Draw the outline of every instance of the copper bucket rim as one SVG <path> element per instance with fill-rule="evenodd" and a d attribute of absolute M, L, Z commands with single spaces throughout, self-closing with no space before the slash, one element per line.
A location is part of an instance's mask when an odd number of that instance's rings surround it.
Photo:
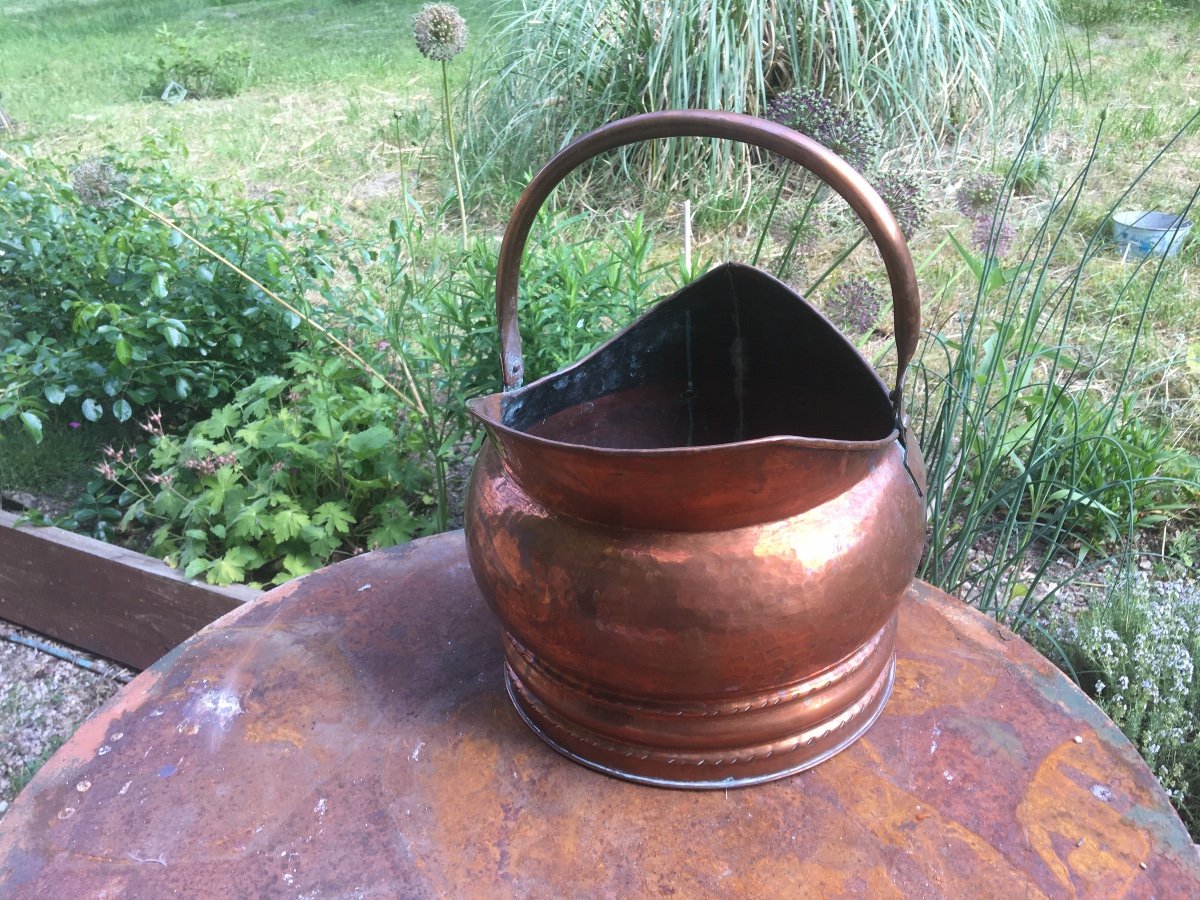
<path fill-rule="evenodd" d="M 686 457 L 764 447 L 793 447 L 805 449 L 848 452 L 882 449 L 897 441 L 901 431 L 896 427 L 883 438 L 865 441 L 814 438 L 796 435 L 773 435 L 731 442 L 693 446 L 637 448 L 611 448 L 553 440 L 502 424 L 478 408 L 501 399 L 506 395 L 499 393 L 471 399 L 466 404 L 470 412 L 482 422 L 489 431 L 501 433 L 507 437 L 547 448 L 604 458 Z"/>
<path fill-rule="evenodd" d="M 885 264 L 893 301 L 893 320 L 897 359 L 895 388 L 889 391 L 879 379 L 893 408 L 893 432 L 885 438 L 870 441 L 853 441 L 778 434 L 730 444 L 627 450 L 590 447 L 586 449 L 616 456 L 655 454 L 678 455 L 682 452 L 707 452 L 729 446 L 760 446 L 784 443 L 813 449 L 862 450 L 896 441 L 906 445 L 906 427 L 902 410 L 905 375 L 914 355 L 920 329 L 920 296 L 910 250 L 893 213 L 865 177 L 832 151 L 794 129 L 750 115 L 712 110 L 682 109 L 647 113 L 617 120 L 583 135 L 552 157 L 532 179 L 517 202 L 503 236 L 497 264 L 496 303 L 501 349 L 503 397 L 545 381 L 523 385 L 524 365 L 517 313 L 520 267 L 531 228 L 542 205 L 559 183 L 580 165 L 603 152 L 633 143 L 665 137 L 701 137 L 731 139 L 773 152 L 809 170 L 845 200 L 869 232 Z M 545 439 L 503 425 L 498 418 L 483 417 L 478 410 L 489 398 L 485 397 L 468 401 L 468 408 L 492 429 L 551 446 L 583 450 L 584 446 Z M 572 370 L 589 356 L 545 378 Z"/>

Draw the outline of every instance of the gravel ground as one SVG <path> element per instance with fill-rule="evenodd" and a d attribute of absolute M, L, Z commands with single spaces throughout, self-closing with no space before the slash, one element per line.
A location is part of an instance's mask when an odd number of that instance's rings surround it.
<path fill-rule="evenodd" d="M 104 704 L 136 672 L 55 643 L 42 636 L 0 621 L 0 737 L 0 820 L 4 816 L 16 795 L 42 764 L 75 730 L 90 714 Z M 33 641 L 59 650 L 92 666 L 92 670 L 58 658 L 46 652 L 16 643 L 12 639 Z"/>

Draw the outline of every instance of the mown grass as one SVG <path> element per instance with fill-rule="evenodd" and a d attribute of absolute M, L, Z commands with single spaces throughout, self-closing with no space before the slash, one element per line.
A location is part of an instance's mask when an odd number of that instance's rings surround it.
<path fill-rule="evenodd" d="M 298 201 L 366 202 L 396 192 L 395 179 L 384 178 L 402 153 L 413 163 L 439 119 L 434 94 L 440 76 L 434 64 L 420 57 L 411 36 L 411 15 L 420 4 L 397 4 L 380 0 L 271 0 L 156 0 L 135 4 L 122 0 L 23 0 L 0 8 L 0 103 L 21 128 L 19 137 L 56 156 L 87 154 L 107 144 L 131 147 L 146 133 L 178 133 L 191 152 L 191 163 L 200 177 L 222 178 L 232 173 L 251 185 L 279 190 Z M 148 75 L 162 43 L 155 34 L 162 26 L 200 47 L 247 46 L 253 67 L 250 85 L 234 97 L 168 104 L 147 96 Z M 484 0 L 459 2 L 472 34 L 466 54 L 450 66 L 451 89 L 461 86 L 473 54 L 485 45 L 488 19 L 498 5 Z M 402 122 L 393 118 L 396 110 L 406 114 Z"/>

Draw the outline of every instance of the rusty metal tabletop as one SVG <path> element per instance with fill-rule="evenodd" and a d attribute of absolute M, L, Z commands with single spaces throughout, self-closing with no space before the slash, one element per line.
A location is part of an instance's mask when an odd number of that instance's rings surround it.
<path fill-rule="evenodd" d="M 524 727 L 504 693 L 497 623 L 478 596 L 459 531 L 358 557 L 280 587 L 208 627 L 142 674 L 80 728 L 32 780 L 0 825 L 0 897 L 288 896 L 293 897 L 616 896 L 1200 896 L 1200 860 L 1183 826 L 1136 751 L 1095 705 L 1037 653 L 996 623 L 924 584 L 916 584 L 901 609 L 896 690 L 882 717 L 860 742 L 811 771 L 770 784 L 728 791 L 675 791 L 630 784 L 590 771 L 556 754 Z"/>

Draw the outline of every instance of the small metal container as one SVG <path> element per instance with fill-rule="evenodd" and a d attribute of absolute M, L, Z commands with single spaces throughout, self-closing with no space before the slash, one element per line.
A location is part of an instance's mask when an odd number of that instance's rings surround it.
<path fill-rule="evenodd" d="M 1190 233 L 1192 222 L 1174 214 L 1151 211 L 1125 211 L 1112 214 L 1113 237 L 1123 255 L 1132 255 L 1136 257 L 1155 256 L 1176 256 Z"/>
<path fill-rule="evenodd" d="M 589 133 L 562 151 L 533 179 L 515 208 L 501 248 L 496 289 L 506 390 L 468 404 L 489 433 L 469 489 L 466 524 L 469 558 L 479 587 L 502 624 L 508 691 L 525 722 L 555 749 L 592 768 L 634 781 L 675 787 L 718 788 L 768 781 L 811 767 L 852 743 L 880 714 L 893 686 L 897 610 L 918 563 L 925 539 L 924 472 L 917 448 L 907 440 L 902 412 L 902 382 L 919 334 L 919 298 L 911 258 L 896 221 L 869 183 L 835 154 L 790 129 L 752 117 L 711 111 L 670 111 L 625 119 Z M 600 152 L 634 142 L 670 136 L 729 138 L 751 143 L 805 166 L 845 198 L 867 226 L 886 264 L 894 303 L 899 375 L 891 392 L 859 353 L 817 310 L 779 281 L 747 265 L 724 264 L 660 303 L 581 362 L 524 387 L 516 302 L 520 261 L 532 221 L 548 194 L 571 170 Z"/>

